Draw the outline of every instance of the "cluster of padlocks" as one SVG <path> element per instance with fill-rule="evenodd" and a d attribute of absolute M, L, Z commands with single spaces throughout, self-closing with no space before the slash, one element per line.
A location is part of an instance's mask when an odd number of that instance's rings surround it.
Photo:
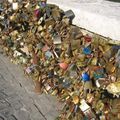
<path fill-rule="evenodd" d="M 8 1 L 0 3 L 0 44 L 5 54 L 9 56 L 11 61 L 16 64 L 19 64 L 23 66 L 25 74 L 29 76 L 34 80 L 35 86 L 35 92 L 40 93 L 44 93 L 53 95 L 57 96 L 58 100 L 64 103 L 64 107 L 60 116 L 56 119 L 61 120 L 120 120 L 120 109 L 119 104 L 115 113 L 113 110 L 113 103 L 114 99 L 118 100 L 120 93 L 120 45 L 115 45 L 111 44 L 103 38 L 97 35 L 91 34 L 83 34 L 80 28 L 72 24 L 72 20 L 73 20 L 75 16 L 72 10 L 65 11 L 61 10 L 57 5 L 47 4 L 47 0 L 8 0 Z"/>

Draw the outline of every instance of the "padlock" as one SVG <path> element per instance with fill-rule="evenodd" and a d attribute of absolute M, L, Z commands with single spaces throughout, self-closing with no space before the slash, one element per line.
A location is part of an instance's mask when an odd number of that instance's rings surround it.
<path fill-rule="evenodd" d="M 58 58 L 60 57 L 62 50 L 59 48 L 55 48 L 53 51 L 54 55 Z"/>
<path fill-rule="evenodd" d="M 92 37 L 87 35 L 85 36 L 84 37 L 85 42 L 91 42 L 92 41 Z"/>
<path fill-rule="evenodd" d="M 13 3 L 13 0 L 8 0 L 9 3 Z"/>
<path fill-rule="evenodd" d="M 32 69 L 29 67 L 28 66 L 25 70 L 26 73 L 28 74 L 32 73 Z"/>
<path fill-rule="evenodd" d="M 53 54 L 49 51 L 46 51 L 45 54 L 45 58 L 47 59 L 51 59 L 49 58 L 53 57 Z"/>
<path fill-rule="evenodd" d="M 46 6 L 46 14 L 48 18 L 51 16 L 51 11 L 50 7 Z"/>
<path fill-rule="evenodd" d="M 71 10 L 66 11 L 64 14 L 66 15 L 64 16 L 70 19 L 70 21 L 71 19 L 72 21 L 75 16 L 74 12 Z"/>
<path fill-rule="evenodd" d="M 44 45 L 44 47 L 42 47 L 42 51 L 45 52 L 49 50 L 50 48 L 49 49 L 48 45 Z"/>
<path fill-rule="evenodd" d="M 117 75 L 115 76 L 118 78 L 120 78 L 120 69 L 117 69 L 116 72 Z"/>
<path fill-rule="evenodd" d="M 56 46 L 56 44 L 61 44 L 62 43 L 60 35 L 57 35 L 53 36 L 53 42 Z"/>
<path fill-rule="evenodd" d="M 103 57 L 98 59 L 99 65 L 105 67 L 106 63 L 106 61 Z"/>
<path fill-rule="evenodd" d="M 27 55 L 29 55 L 28 47 L 26 46 L 23 47 L 19 49 Z"/>
<path fill-rule="evenodd" d="M 109 74 L 111 74 L 115 72 L 116 68 L 112 62 L 108 62 L 110 63 L 106 63 L 106 72 Z"/>
<path fill-rule="evenodd" d="M 37 49 L 41 50 L 44 46 L 45 44 L 43 42 L 39 42 L 37 45 Z"/>
<path fill-rule="evenodd" d="M 94 100 L 94 96 L 90 93 L 88 93 L 86 99 L 88 103 L 92 104 L 93 100 Z"/>
<path fill-rule="evenodd" d="M 83 98 L 81 101 L 81 105 L 79 106 L 82 111 L 86 117 L 90 120 L 94 119 L 95 120 L 96 119 L 96 115 L 95 114 L 90 107 Z"/>
<path fill-rule="evenodd" d="M 89 81 L 90 81 L 90 78 L 89 74 L 85 72 L 86 73 L 82 73 L 82 79 L 84 82 Z"/>
<path fill-rule="evenodd" d="M 13 47 L 14 43 L 11 38 L 8 38 L 6 41 L 8 47 Z"/>
<path fill-rule="evenodd" d="M 79 96 L 75 95 L 73 95 L 73 102 L 76 106 L 79 102 Z"/>
<path fill-rule="evenodd" d="M 53 95 L 54 95 L 54 96 L 58 94 L 58 89 L 56 89 L 50 94 Z"/>
<path fill-rule="evenodd" d="M 73 26 L 71 26 L 70 29 L 70 38 L 75 40 L 78 39 L 80 40 L 83 36 L 83 34 L 80 29 L 80 28 Z"/>
<path fill-rule="evenodd" d="M 120 113 L 118 113 L 117 118 L 120 119 Z"/>
<path fill-rule="evenodd" d="M 64 62 L 60 63 L 59 64 L 60 68 L 63 68 L 61 69 L 66 70 L 68 68 L 68 64 Z"/>
<path fill-rule="evenodd" d="M 39 2 L 40 8 L 42 8 L 46 7 L 46 4 L 47 0 L 42 0 Z"/>
<path fill-rule="evenodd" d="M 96 112 L 103 111 L 104 107 L 104 103 L 100 100 L 99 100 L 96 105 Z"/>
<path fill-rule="evenodd" d="M 80 48 L 80 40 L 71 40 L 71 47 L 73 51 L 79 48 Z"/>
<path fill-rule="evenodd" d="M 12 2 L 12 9 L 14 10 L 18 10 L 19 6 L 18 7 L 18 2 Z"/>
<path fill-rule="evenodd" d="M 61 19 L 61 13 L 59 9 L 57 8 L 53 8 L 55 9 L 52 9 L 51 13 L 52 11 L 52 17 L 53 17 L 55 21 L 57 21 Z"/>
<path fill-rule="evenodd" d="M 98 61 L 98 59 L 99 58 L 96 57 L 92 58 L 91 63 L 91 65 L 97 65 Z"/>
<path fill-rule="evenodd" d="M 37 8 L 34 12 L 35 17 L 38 19 L 40 18 L 40 10 L 38 9 Z"/>
<path fill-rule="evenodd" d="M 117 54 L 120 48 L 120 45 L 113 45 L 111 49 L 111 57 L 112 57 L 116 56 L 116 52 Z"/>
<path fill-rule="evenodd" d="M 90 47 L 87 47 L 83 48 L 83 54 L 88 55 L 90 55 L 92 51 L 91 51 Z"/>
<path fill-rule="evenodd" d="M 74 109 L 74 113 L 77 113 L 79 106 L 80 105 L 75 105 Z"/>
<path fill-rule="evenodd" d="M 45 91 L 48 95 L 48 93 L 52 93 L 52 88 L 48 85 L 50 84 L 45 83 L 47 84 L 44 84 L 45 90 L 44 88 L 44 93 Z"/>
<path fill-rule="evenodd" d="M 86 98 L 87 97 L 87 93 L 90 93 L 91 92 L 93 88 L 92 81 L 86 81 L 84 84 L 84 97 Z"/>
<path fill-rule="evenodd" d="M 66 53 L 68 57 L 73 57 L 73 54 L 71 45 L 69 45 L 67 49 Z"/>
<path fill-rule="evenodd" d="M 41 26 L 39 26 L 37 30 L 39 32 L 43 31 L 45 29 Z"/>
<path fill-rule="evenodd" d="M 63 88 L 69 88 L 71 84 L 71 82 L 65 79 L 64 78 L 62 85 Z"/>
<path fill-rule="evenodd" d="M 63 18 L 62 20 L 66 25 L 70 25 L 70 19 L 68 18 Z"/>
<path fill-rule="evenodd" d="M 105 45 L 103 49 L 104 49 L 103 52 L 103 56 L 107 59 L 109 60 L 112 56 L 112 47 L 108 45 Z"/>
<path fill-rule="evenodd" d="M 119 49 L 116 55 L 116 63 L 119 69 L 120 67 L 120 49 Z"/>
<path fill-rule="evenodd" d="M 96 67 L 93 74 L 94 79 L 105 78 L 105 72 L 104 68 L 97 66 Z"/>
<path fill-rule="evenodd" d="M 120 91 L 120 82 L 119 81 L 117 82 L 111 83 L 106 87 L 107 91 L 115 96 L 117 96 L 119 99 Z"/>
<path fill-rule="evenodd" d="M 89 109 L 85 111 L 84 112 L 85 116 L 90 120 L 96 120 L 96 117 L 94 112 L 90 109 Z"/>

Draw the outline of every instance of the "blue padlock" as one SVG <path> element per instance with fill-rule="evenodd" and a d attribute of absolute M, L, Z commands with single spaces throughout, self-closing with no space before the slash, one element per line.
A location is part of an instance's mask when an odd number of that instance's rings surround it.
<path fill-rule="evenodd" d="M 92 51 L 91 51 L 90 47 L 87 47 L 83 48 L 83 53 L 86 55 L 90 55 Z"/>
<path fill-rule="evenodd" d="M 82 73 L 82 79 L 84 82 L 89 81 L 90 81 L 90 77 L 88 73 L 86 72 L 84 73 Z"/>

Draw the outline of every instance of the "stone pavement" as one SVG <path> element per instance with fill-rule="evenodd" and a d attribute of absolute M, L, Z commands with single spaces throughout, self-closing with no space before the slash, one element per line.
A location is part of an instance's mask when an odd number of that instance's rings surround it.
<path fill-rule="evenodd" d="M 51 96 L 42 94 L 43 95 L 38 95 L 33 92 L 34 88 L 33 83 L 31 79 L 26 77 L 25 76 L 21 67 L 16 65 L 15 65 L 9 62 L 11 61 L 0 52 L 0 120 L 54 120 L 58 115 L 58 109 L 59 109 L 61 105 L 57 102 L 56 98 Z"/>

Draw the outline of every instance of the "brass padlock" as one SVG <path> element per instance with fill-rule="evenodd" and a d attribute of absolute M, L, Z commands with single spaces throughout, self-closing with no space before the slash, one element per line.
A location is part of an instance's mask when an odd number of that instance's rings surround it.
<path fill-rule="evenodd" d="M 52 17 L 53 17 L 55 21 L 57 21 L 61 19 L 61 14 L 60 10 L 56 7 L 57 8 L 52 9 Z"/>
<path fill-rule="evenodd" d="M 75 105 L 79 103 L 79 96 L 75 95 L 73 97 L 73 102 Z"/>
<path fill-rule="evenodd" d="M 105 67 L 108 74 L 111 74 L 115 72 L 116 68 L 113 63 L 109 62 L 110 63 L 106 63 L 106 67 Z"/>
<path fill-rule="evenodd" d="M 49 19 L 45 20 L 45 25 L 47 29 L 49 26 L 54 26 L 55 22 L 53 18 L 47 18 Z"/>
<path fill-rule="evenodd" d="M 71 46 L 72 50 L 79 49 L 80 47 L 81 42 L 78 38 L 78 40 L 71 40 Z"/>

